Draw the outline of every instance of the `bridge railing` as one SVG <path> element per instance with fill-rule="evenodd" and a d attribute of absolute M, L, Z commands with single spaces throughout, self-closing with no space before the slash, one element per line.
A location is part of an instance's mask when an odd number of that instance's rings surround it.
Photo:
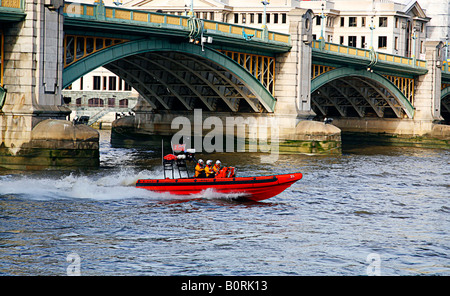
<path fill-rule="evenodd" d="M 362 58 L 371 59 L 371 51 L 367 49 L 362 49 L 343 45 L 325 42 L 317 40 L 313 40 L 312 45 L 313 49 L 323 50 L 335 53 L 351 56 L 358 58 Z M 424 68 L 425 69 L 427 65 L 425 60 L 416 59 L 404 57 L 398 55 L 376 52 L 377 57 L 377 61 L 387 62 L 404 66 L 408 66 L 420 68 Z"/>
<path fill-rule="evenodd" d="M 168 28 L 184 30 L 188 32 L 192 29 L 188 21 L 190 17 L 131 9 L 108 7 L 96 4 L 72 3 L 66 2 L 64 8 L 64 12 L 66 16 L 75 17 L 81 17 L 94 20 L 102 19 L 138 25 L 143 25 L 158 28 Z M 243 38 L 244 34 L 251 39 L 255 40 L 278 43 L 285 46 L 290 46 L 290 35 L 282 33 L 274 32 L 269 31 L 266 37 L 263 29 L 252 28 L 238 25 L 207 20 L 203 20 L 203 29 L 206 29 L 206 33 L 212 33 L 218 35 L 226 35 L 230 37 Z"/>
<path fill-rule="evenodd" d="M 20 9 L 23 11 L 25 7 L 25 0 L 0 0 L 0 8 L 7 8 L 16 9 Z"/>
<path fill-rule="evenodd" d="M 450 74 L 450 64 L 448 60 L 446 62 L 445 60 L 443 61 L 442 72 L 446 74 Z"/>

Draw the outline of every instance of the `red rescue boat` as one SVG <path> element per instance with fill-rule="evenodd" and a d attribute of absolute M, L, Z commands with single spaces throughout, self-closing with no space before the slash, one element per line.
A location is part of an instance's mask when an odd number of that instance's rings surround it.
<path fill-rule="evenodd" d="M 165 192 L 177 195 L 185 195 L 198 194 L 208 189 L 218 193 L 229 194 L 235 194 L 239 197 L 255 201 L 258 201 L 270 198 L 279 194 L 294 183 L 302 178 L 302 173 L 294 173 L 290 174 L 285 174 L 268 176 L 250 177 L 218 178 L 194 178 L 166 179 L 141 179 L 137 181 L 136 187 L 158 192 Z"/>
<path fill-rule="evenodd" d="M 162 163 L 164 171 L 164 179 L 139 179 L 136 183 L 136 187 L 145 189 L 156 192 L 187 196 L 201 194 L 207 190 L 226 195 L 230 194 L 237 197 L 255 201 L 258 201 L 270 198 L 279 194 L 294 183 L 302 178 L 302 173 L 293 173 L 267 176 L 249 177 L 236 177 L 235 167 L 223 167 L 215 178 L 194 178 L 190 177 L 186 161 L 192 161 L 196 162 L 194 149 L 185 149 L 185 145 L 177 145 L 172 148 L 173 154 L 166 155 L 162 159 Z M 166 177 L 166 171 L 171 172 L 172 179 Z M 188 178 L 181 178 L 182 172 L 186 174 Z M 179 178 L 175 178 L 176 170 L 178 170 Z"/>

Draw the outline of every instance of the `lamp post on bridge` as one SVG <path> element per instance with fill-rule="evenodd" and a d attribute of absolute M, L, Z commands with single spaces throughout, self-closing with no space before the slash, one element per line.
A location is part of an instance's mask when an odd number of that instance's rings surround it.
<path fill-rule="evenodd" d="M 374 16 L 371 16 L 371 25 L 370 23 L 369 28 L 371 32 L 371 36 L 370 45 L 369 49 L 372 50 L 373 50 L 373 38 L 374 32 L 373 32 L 375 29 L 374 20 Z"/>
<path fill-rule="evenodd" d="M 445 46 L 444 47 L 446 48 L 445 55 L 445 59 L 448 65 L 449 59 L 448 53 L 449 43 L 448 44 L 449 37 L 447 33 L 446 38 Z"/>
<path fill-rule="evenodd" d="M 264 0 L 260 2 L 264 5 L 263 22 L 263 39 L 266 40 L 268 39 L 268 35 L 267 20 L 267 11 L 266 7 L 269 3 L 270 5 L 270 0 Z"/>
<path fill-rule="evenodd" d="M 373 44 L 374 32 L 375 28 L 374 21 L 374 16 L 371 16 L 371 22 L 369 26 L 369 28 L 371 31 L 371 36 L 369 52 L 369 56 L 371 61 L 368 66 L 367 69 L 367 71 L 373 72 L 372 66 L 374 66 L 377 62 L 377 54 L 374 49 Z"/>
<path fill-rule="evenodd" d="M 324 3 L 322 3 L 321 7 L 321 13 L 319 17 L 320 17 L 321 21 L 321 35 L 319 39 L 320 41 L 320 47 L 322 50 L 325 46 L 324 33 L 324 24 L 326 17 L 326 15 L 324 13 Z"/>
<path fill-rule="evenodd" d="M 412 40 L 412 56 L 411 56 L 413 60 L 413 65 L 416 66 L 416 40 L 417 38 L 416 33 L 416 29 L 414 26 L 412 36 L 411 35 Z"/>
<path fill-rule="evenodd" d="M 194 17 L 194 1 L 192 0 L 190 2 L 190 11 L 189 13 L 190 17 Z"/>

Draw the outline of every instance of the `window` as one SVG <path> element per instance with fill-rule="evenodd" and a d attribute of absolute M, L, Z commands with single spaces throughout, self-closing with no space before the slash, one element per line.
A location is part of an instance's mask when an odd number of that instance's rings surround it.
<path fill-rule="evenodd" d="M 81 98 L 77 98 L 76 101 L 76 106 L 79 107 L 82 105 L 82 99 Z"/>
<path fill-rule="evenodd" d="M 239 21 L 239 14 L 235 13 L 234 16 L 234 22 L 236 25 Z"/>
<path fill-rule="evenodd" d="M 388 21 L 387 17 L 379 17 L 379 27 L 387 27 L 388 25 Z"/>
<path fill-rule="evenodd" d="M 115 98 L 108 98 L 108 107 L 115 107 Z"/>
<path fill-rule="evenodd" d="M 424 25 L 423 21 L 420 25 L 420 30 L 423 34 L 424 30 Z"/>
<path fill-rule="evenodd" d="M 387 36 L 379 36 L 378 39 L 378 48 L 386 48 L 387 46 Z"/>
<path fill-rule="evenodd" d="M 253 24 L 255 20 L 254 17 L 254 13 L 251 13 L 249 14 L 250 18 L 250 24 Z"/>
<path fill-rule="evenodd" d="M 318 15 L 316 17 L 316 25 L 319 26 L 321 25 L 321 17 L 322 16 Z"/>
<path fill-rule="evenodd" d="M 344 36 L 340 36 L 340 44 L 343 45 L 344 43 Z"/>
<path fill-rule="evenodd" d="M 424 42 L 422 41 L 420 41 L 420 53 L 423 54 L 424 52 Z"/>
<path fill-rule="evenodd" d="M 274 17 L 273 23 L 277 24 L 279 20 L 279 14 L 277 13 L 273 15 Z"/>
<path fill-rule="evenodd" d="M 125 81 L 124 90 L 125 91 L 131 91 L 131 86 L 127 83 Z"/>
<path fill-rule="evenodd" d="M 210 12 L 210 20 L 214 21 L 215 17 L 214 16 L 214 12 Z"/>
<path fill-rule="evenodd" d="M 118 83 L 118 90 L 121 91 L 122 89 L 122 80 L 119 76 Z"/>
<path fill-rule="evenodd" d="M 344 17 L 340 17 L 340 26 L 343 27 L 344 27 L 345 23 L 345 18 Z"/>
<path fill-rule="evenodd" d="M 258 13 L 258 24 L 262 24 L 262 13 Z"/>
<path fill-rule="evenodd" d="M 241 16 L 242 14 L 242 24 L 245 24 L 246 22 L 246 13 L 242 13 Z"/>
<path fill-rule="evenodd" d="M 361 20 L 361 27 L 365 27 L 366 25 L 366 17 L 362 17 Z"/>
<path fill-rule="evenodd" d="M 366 45 L 365 36 L 361 36 L 361 48 L 366 48 Z"/>
<path fill-rule="evenodd" d="M 93 90 L 100 90 L 101 88 L 101 77 L 99 76 L 93 76 Z"/>
<path fill-rule="evenodd" d="M 83 84 L 84 80 L 83 82 L 83 77 L 81 77 L 80 80 L 80 90 L 83 90 L 83 86 L 84 82 Z"/>
<path fill-rule="evenodd" d="M 349 27 L 357 27 L 357 18 L 355 17 L 349 17 Z"/>
<path fill-rule="evenodd" d="M 121 99 L 123 100 L 119 100 L 119 105 L 121 108 L 125 108 L 128 107 L 128 99 Z"/>
<path fill-rule="evenodd" d="M 109 85 L 108 90 L 110 90 L 115 91 L 116 89 L 116 77 L 114 76 L 110 76 L 109 79 Z"/>
<path fill-rule="evenodd" d="M 282 22 L 284 25 L 287 21 L 287 14 L 286 13 L 282 13 Z"/>
<path fill-rule="evenodd" d="M 316 34 L 312 34 L 312 36 L 313 40 L 317 40 L 317 38 Z"/>
<path fill-rule="evenodd" d="M 272 14 L 268 13 L 266 15 L 266 22 L 269 23 L 271 22 L 271 15 Z"/>
<path fill-rule="evenodd" d="M 102 99 L 96 98 L 92 98 L 88 100 L 88 106 L 91 107 L 103 107 L 104 105 L 104 103 Z"/>
<path fill-rule="evenodd" d="M 107 77 L 105 76 L 103 76 L 103 83 L 102 90 L 106 90 L 107 88 Z"/>
<path fill-rule="evenodd" d="M 398 50 L 398 37 L 395 37 L 394 44 L 394 49 L 397 50 Z"/>
<path fill-rule="evenodd" d="M 348 46 L 355 47 L 356 47 L 356 45 L 357 37 L 355 36 L 349 36 L 348 39 Z"/>
<path fill-rule="evenodd" d="M 398 28 L 399 26 L 399 18 L 395 17 L 395 28 Z"/>
<path fill-rule="evenodd" d="M 333 27 L 334 25 L 334 17 L 327 17 L 327 27 Z"/>

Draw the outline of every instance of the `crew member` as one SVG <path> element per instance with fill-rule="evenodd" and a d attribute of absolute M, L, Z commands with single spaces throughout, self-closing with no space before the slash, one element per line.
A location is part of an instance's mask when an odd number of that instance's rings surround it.
<path fill-rule="evenodd" d="M 209 178 L 213 178 L 215 177 L 215 173 L 213 169 L 212 162 L 212 160 L 207 160 L 205 169 L 206 177 Z"/>
<path fill-rule="evenodd" d="M 199 159 L 197 164 L 195 168 L 195 178 L 205 178 L 206 176 L 205 172 L 204 161 L 201 159 Z"/>
<path fill-rule="evenodd" d="M 217 160 L 213 168 L 215 175 L 217 176 L 221 168 L 221 164 L 220 160 Z"/>

